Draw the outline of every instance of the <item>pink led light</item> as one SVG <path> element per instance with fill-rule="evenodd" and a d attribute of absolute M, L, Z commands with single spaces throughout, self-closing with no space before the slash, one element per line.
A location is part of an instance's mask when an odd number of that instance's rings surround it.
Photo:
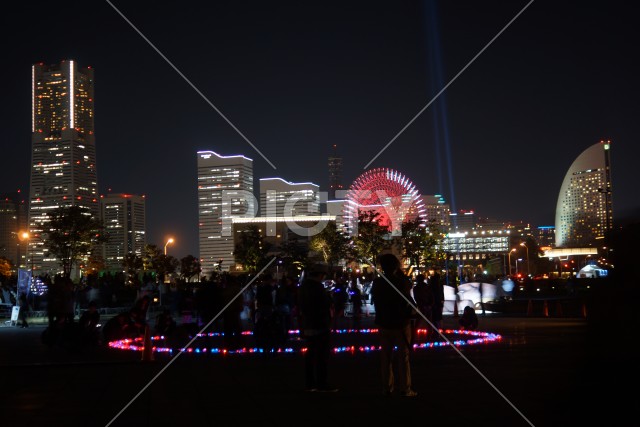
<path fill-rule="evenodd" d="M 442 347 L 450 345 L 461 346 L 465 345 L 486 344 L 502 340 L 500 335 L 488 332 L 478 331 L 448 329 L 439 331 L 444 334 L 469 336 L 468 339 L 433 341 L 413 344 L 413 348 L 418 350 Z M 177 352 L 194 353 L 198 354 L 202 353 L 227 355 L 232 354 L 242 354 L 263 353 L 263 349 L 255 347 L 250 348 L 244 347 L 235 350 L 224 348 L 191 347 L 177 349 Z M 109 347 L 120 350 L 143 351 L 143 337 L 108 342 Z M 356 347 L 352 345 L 332 348 L 333 353 L 363 353 L 381 350 L 381 346 L 362 346 Z M 378 333 L 378 329 L 341 329 L 332 331 L 336 334 L 373 334 Z M 297 349 L 288 347 L 271 350 L 275 353 L 304 353 L 308 350 L 305 346 Z M 158 353 L 174 353 L 174 348 L 153 346 L 152 351 Z M 207 337 L 223 337 L 225 333 L 217 332 L 198 334 L 198 338 Z M 415 332 L 421 336 L 427 333 L 427 329 L 419 329 Z M 300 330 L 289 330 L 289 335 L 300 335 Z M 165 336 L 153 336 L 150 340 L 164 340 Z M 240 335 L 253 335 L 253 331 L 243 331 Z"/>

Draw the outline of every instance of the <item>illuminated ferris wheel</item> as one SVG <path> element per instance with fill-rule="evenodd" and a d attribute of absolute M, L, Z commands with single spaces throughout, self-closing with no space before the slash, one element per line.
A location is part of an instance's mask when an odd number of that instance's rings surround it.
<path fill-rule="evenodd" d="M 394 236 L 399 234 L 403 222 L 417 218 L 426 221 L 425 207 L 418 189 L 406 176 L 395 170 L 388 168 L 377 168 L 366 171 L 353 182 L 347 193 L 344 208 L 344 222 L 348 232 L 352 232 L 356 226 L 359 214 L 365 211 L 373 211 L 379 214 L 378 219 L 379 223 L 388 227 Z"/>

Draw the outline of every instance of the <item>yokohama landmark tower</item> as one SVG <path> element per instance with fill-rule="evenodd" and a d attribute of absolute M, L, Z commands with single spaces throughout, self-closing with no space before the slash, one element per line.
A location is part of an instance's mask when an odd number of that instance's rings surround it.
<path fill-rule="evenodd" d="M 88 208 L 94 217 L 99 214 L 99 207 L 94 130 L 94 82 L 93 71 L 90 67 L 80 68 L 74 60 L 65 60 L 53 65 L 36 64 L 32 66 L 32 143 L 31 176 L 29 201 L 29 229 L 31 237 L 29 251 L 29 266 L 40 273 L 54 273 L 58 266 L 58 261 L 48 253 L 42 242 L 42 234 L 46 229 L 47 213 L 59 207 L 75 205 Z"/>

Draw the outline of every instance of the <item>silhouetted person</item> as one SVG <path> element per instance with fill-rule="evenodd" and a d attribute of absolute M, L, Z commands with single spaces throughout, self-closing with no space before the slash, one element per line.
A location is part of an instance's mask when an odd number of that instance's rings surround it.
<path fill-rule="evenodd" d="M 302 326 L 302 334 L 306 342 L 307 348 L 305 355 L 305 379 L 307 391 L 322 391 L 333 392 L 338 390 L 328 384 L 328 363 L 330 355 L 331 313 L 331 297 L 324 287 L 322 281 L 327 273 L 326 267 L 319 265 L 314 265 L 307 270 L 305 278 L 302 282 L 298 293 L 299 297 L 299 304 Z"/>
<path fill-rule="evenodd" d="M 478 317 L 476 313 L 474 308 L 470 306 L 465 306 L 463 313 L 459 320 L 459 324 L 462 329 L 469 330 L 476 330 L 478 326 Z"/>
<path fill-rule="evenodd" d="M 20 322 L 19 325 L 20 327 L 25 328 L 29 326 L 27 320 L 28 314 L 30 310 L 30 305 L 29 307 L 28 299 L 26 293 L 22 292 L 19 297 L 19 308 L 20 306 L 19 317 Z"/>
<path fill-rule="evenodd" d="M 161 313 L 157 315 L 155 323 L 155 331 L 158 335 L 165 336 L 170 336 L 175 329 L 177 325 L 173 317 L 169 308 L 165 308 Z"/>
<path fill-rule="evenodd" d="M 434 301 L 432 307 L 432 320 L 434 324 L 438 329 L 442 327 L 443 312 L 444 304 L 444 292 L 443 285 L 440 279 L 440 275 L 436 270 L 433 275 L 429 278 L 428 285 L 433 295 Z"/>
<path fill-rule="evenodd" d="M 423 326 L 426 328 L 428 333 L 431 332 L 431 326 L 429 322 L 433 323 L 433 310 L 435 301 L 432 289 L 427 283 L 423 274 L 418 274 L 416 277 L 416 284 L 413 289 L 413 295 L 419 312 L 416 317 L 416 328 Z M 426 317 L 427 321 L 424 320 Z"/>
<path fill-rule="evenodd" d="M 135 332 L 139 336 L 144 336 L 145 329 L 147 325 L 147 315 L 148 311 L 151 301 L 151 297 L 148 295 L 144 295 L 143 297 L 138 299 L 135 303 L 133 308 L 129 312 L 129 314 L 131 325 Z"/>
<path fill-rule="evenodd" d="M 418 394 L 412 389 L 410 362 L 410 348 L 412 336 L 411 324 L 412 312 L 409 302 L 414 303 L 411 294 L 411 283 L 401 270 L 400 262 L 394 254 L 385 254 L 380 256 L 379 260 L 384 277 L 379 277 L 374 280 L 372 288 L 372 296 L 375 309 L 375 323 L 379 328 L 379 333 L 381 345 L 381 366 L 383 394 L 390 395 L 397 386 L 401 395 L 407 397 L 414 397 Z M 394 347 L 397 347 L 397 355 L 394 359 Z M 393 371 L 397 369 L 397 381 Z"/>
<path fill-rule="evenodd" d="M 276 347 L 278 330 L 281 326 L 281 320 L 276 310 L 275 302 L 276 298 L 276 286 L 272 274 L 265 274 L 264 278 L 257 287 L 256 294 L 256 312 L 254 322 L 254 336 L 258 347 L 262 350 L 265 357 Z"/>
<path fill-rule="evenodd" d="M 82 315 L 79 320 L 80 339 L 83 344 L 96 345 L 100 342 L 100 337 L 98 327 L 100 320 L 100 315 L 98 311 L 97 302 L 93 300 L 89 302 L 88 308 Z"/>
<path fill-rule="evenodd" d="M 128 338 L 134 338 L 138 336 L 138 331 L 134 329 L 134 328 L 127 313 L 120 313 L 108 320 L 104 326 L 102 331 L 104 337 L 105 343 L 112 341 Z"/>
<path fill-rule="evenodd" d="M 360 322 L 362 315 L 362 307 L 363 303 L 362 298 L 362 293 L 359 288 L 357 282 L 357 278 L 354 277 L 350 282 L 349 292 L 349 296 L 352 304 L 352 328 L 356 329 L 360 327 Z"/>
<path fill-rule="evenodd" d="M 338 277 L 332 291 L 332 300 L 334 312 L 333 317 L 333 322 L 332 329 L 339 329 L 344 318 L 345 307 L 349 297 L 347 287 L 345 281 L 343 277 Z"/>
<path fill-rule="evenodd" d="M 237 278 L 230 276 L 227 276 L 223 279 L 222 300 L 225 307 L 230 302 L 232 303 L 223 311 L 223 322 L 224 342 L 227 348 L 234 350 L 239 346 L 242 329 L 240 316 L 244 307 L 242 297 L 240 294 L 242 288 Z"/>

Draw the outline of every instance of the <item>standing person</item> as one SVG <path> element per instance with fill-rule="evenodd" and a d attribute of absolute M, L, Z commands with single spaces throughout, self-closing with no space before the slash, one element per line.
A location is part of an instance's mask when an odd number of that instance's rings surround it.
<path fill-rule="evenodd" d="M 383 277 L 379 277 L 374 280 L 372 288 L 372 297 L 375 309 L 375 324 L 380 328 L 381 352 L 381 365 L 383 394 L 390 395 L 397 386 L 401 395 L 407 397 L 414 397 L 418 395 L 412 388 L 410 364 L 410 346 L 412 333 L 411 326 L 411 306 L 409 302 L 413 303 L 411 295 L 411 283 L 401 270 L 400 262 L 394 254 L 382 254 L 379 259 Z M 397 347 L 397 357 L 394 362 L 394 347 Z M 394 367 L 397 372 L 397 385 L 394 374 Z"/>
<path fill-rule="evenodd" d="M 266 273 L 263 280 L 258 284 L 256 294 L 256 312 L 254 322 L 254 335 L 258 348 L 260 348 L 264 357 L 268 357 L 269 353 L 276 350 L 276 336 L 275 332 L 278 326 L 277 318 L 278 318 L 275 307 L 275 294 L 276 288 L 272 274 Z"/>
<path fill-rule="evenodd" d="M 432 288 L 427 284 L 425 275 L 419 273 L 416 277 L 416 283 L 413 289 L 413 295 L 419 312 L 416 317 L 416 330 L 421 327 L 424 326 L 427 332 L 427 336 L 432 333 L 432 326 L 434 323 L 433 312 L 435 309 L 435 300 Z"/>
<path fill-rule="evenodd" d="M 299 299 L 299 306 L 302 325 L 302 333 L 307 345 L 307 350 L 305 354 L 305 373 L 306 391 L 337 392 L 338 389 L 328 384 L 328 363 L 330 355 L 331 313 L 332 307 L 331 296 L 324 288 L 322 281 L 327 273 L 326 267 L 319 265 L 313 265 L 307 271 L 306 277 L 302 282 L 298 293 Z"/>
<path fill-rule="evenodd" d="M 19 311 L 20 327 L 25 328 L 29 327 L 27 320 L 28 313 L 30 309 L 26 293 L 21 292 L 19 298 L 19 305 L 20 309 Z"/>
<path fill-rule="evenodd" d="M 444 304 L 444 289 L 438 272 L 434 269 L 434 273 L 429 280 L 428 285 L 433 295 L 434 301 L 432 308 L 432 320 L 434 325 L 439 329 L 442 327 L 443 312 Z"/>
<path fill-rule="evenodd" d="M 225 306 L 230 303 L 223 313 L 223 319 L 224 343 L 227 348 L 235 349 L 241 347 L 240 342 L 242 329 L 241 320 L 241 314 L 244 308 L 244 304 L 240 295 L 242 288 L 238 279 L 234 276 L 226 275 L 223 280 L 222 302 Z"/>
<path fill-rule="evenodd" d="M 362 315 L 362 294 L 358 286 L 357 277 L 353 277 L 350 282 L 349 293 L 350 298 L 352 305 L 352 328 L 357 330 L 360 326 L 360 322 Z"/>
<path fill-rule="evenodd" d="M 345 279 L 343 276 L 337 276 L 335 284 L 332 291 L 332 299 L 334 311 L 333 318 L 333 325 L 332 330 L 340 329 L 340 326 L 342 326 L 342 321 L 344 318 L 346 304 L 348 300 L 348 292 Z"/>
<path fill-rule="evenodd" d="M 276 290 L 276 309 L 282 320 L 285 341 L 288 336 L 288 332 L 292 325 L 292 311 L 295 304 L 294 301 L 294 295 L 293 286 L 291 282 L 291 279 L 285 276 L 280 281 Z"/>

